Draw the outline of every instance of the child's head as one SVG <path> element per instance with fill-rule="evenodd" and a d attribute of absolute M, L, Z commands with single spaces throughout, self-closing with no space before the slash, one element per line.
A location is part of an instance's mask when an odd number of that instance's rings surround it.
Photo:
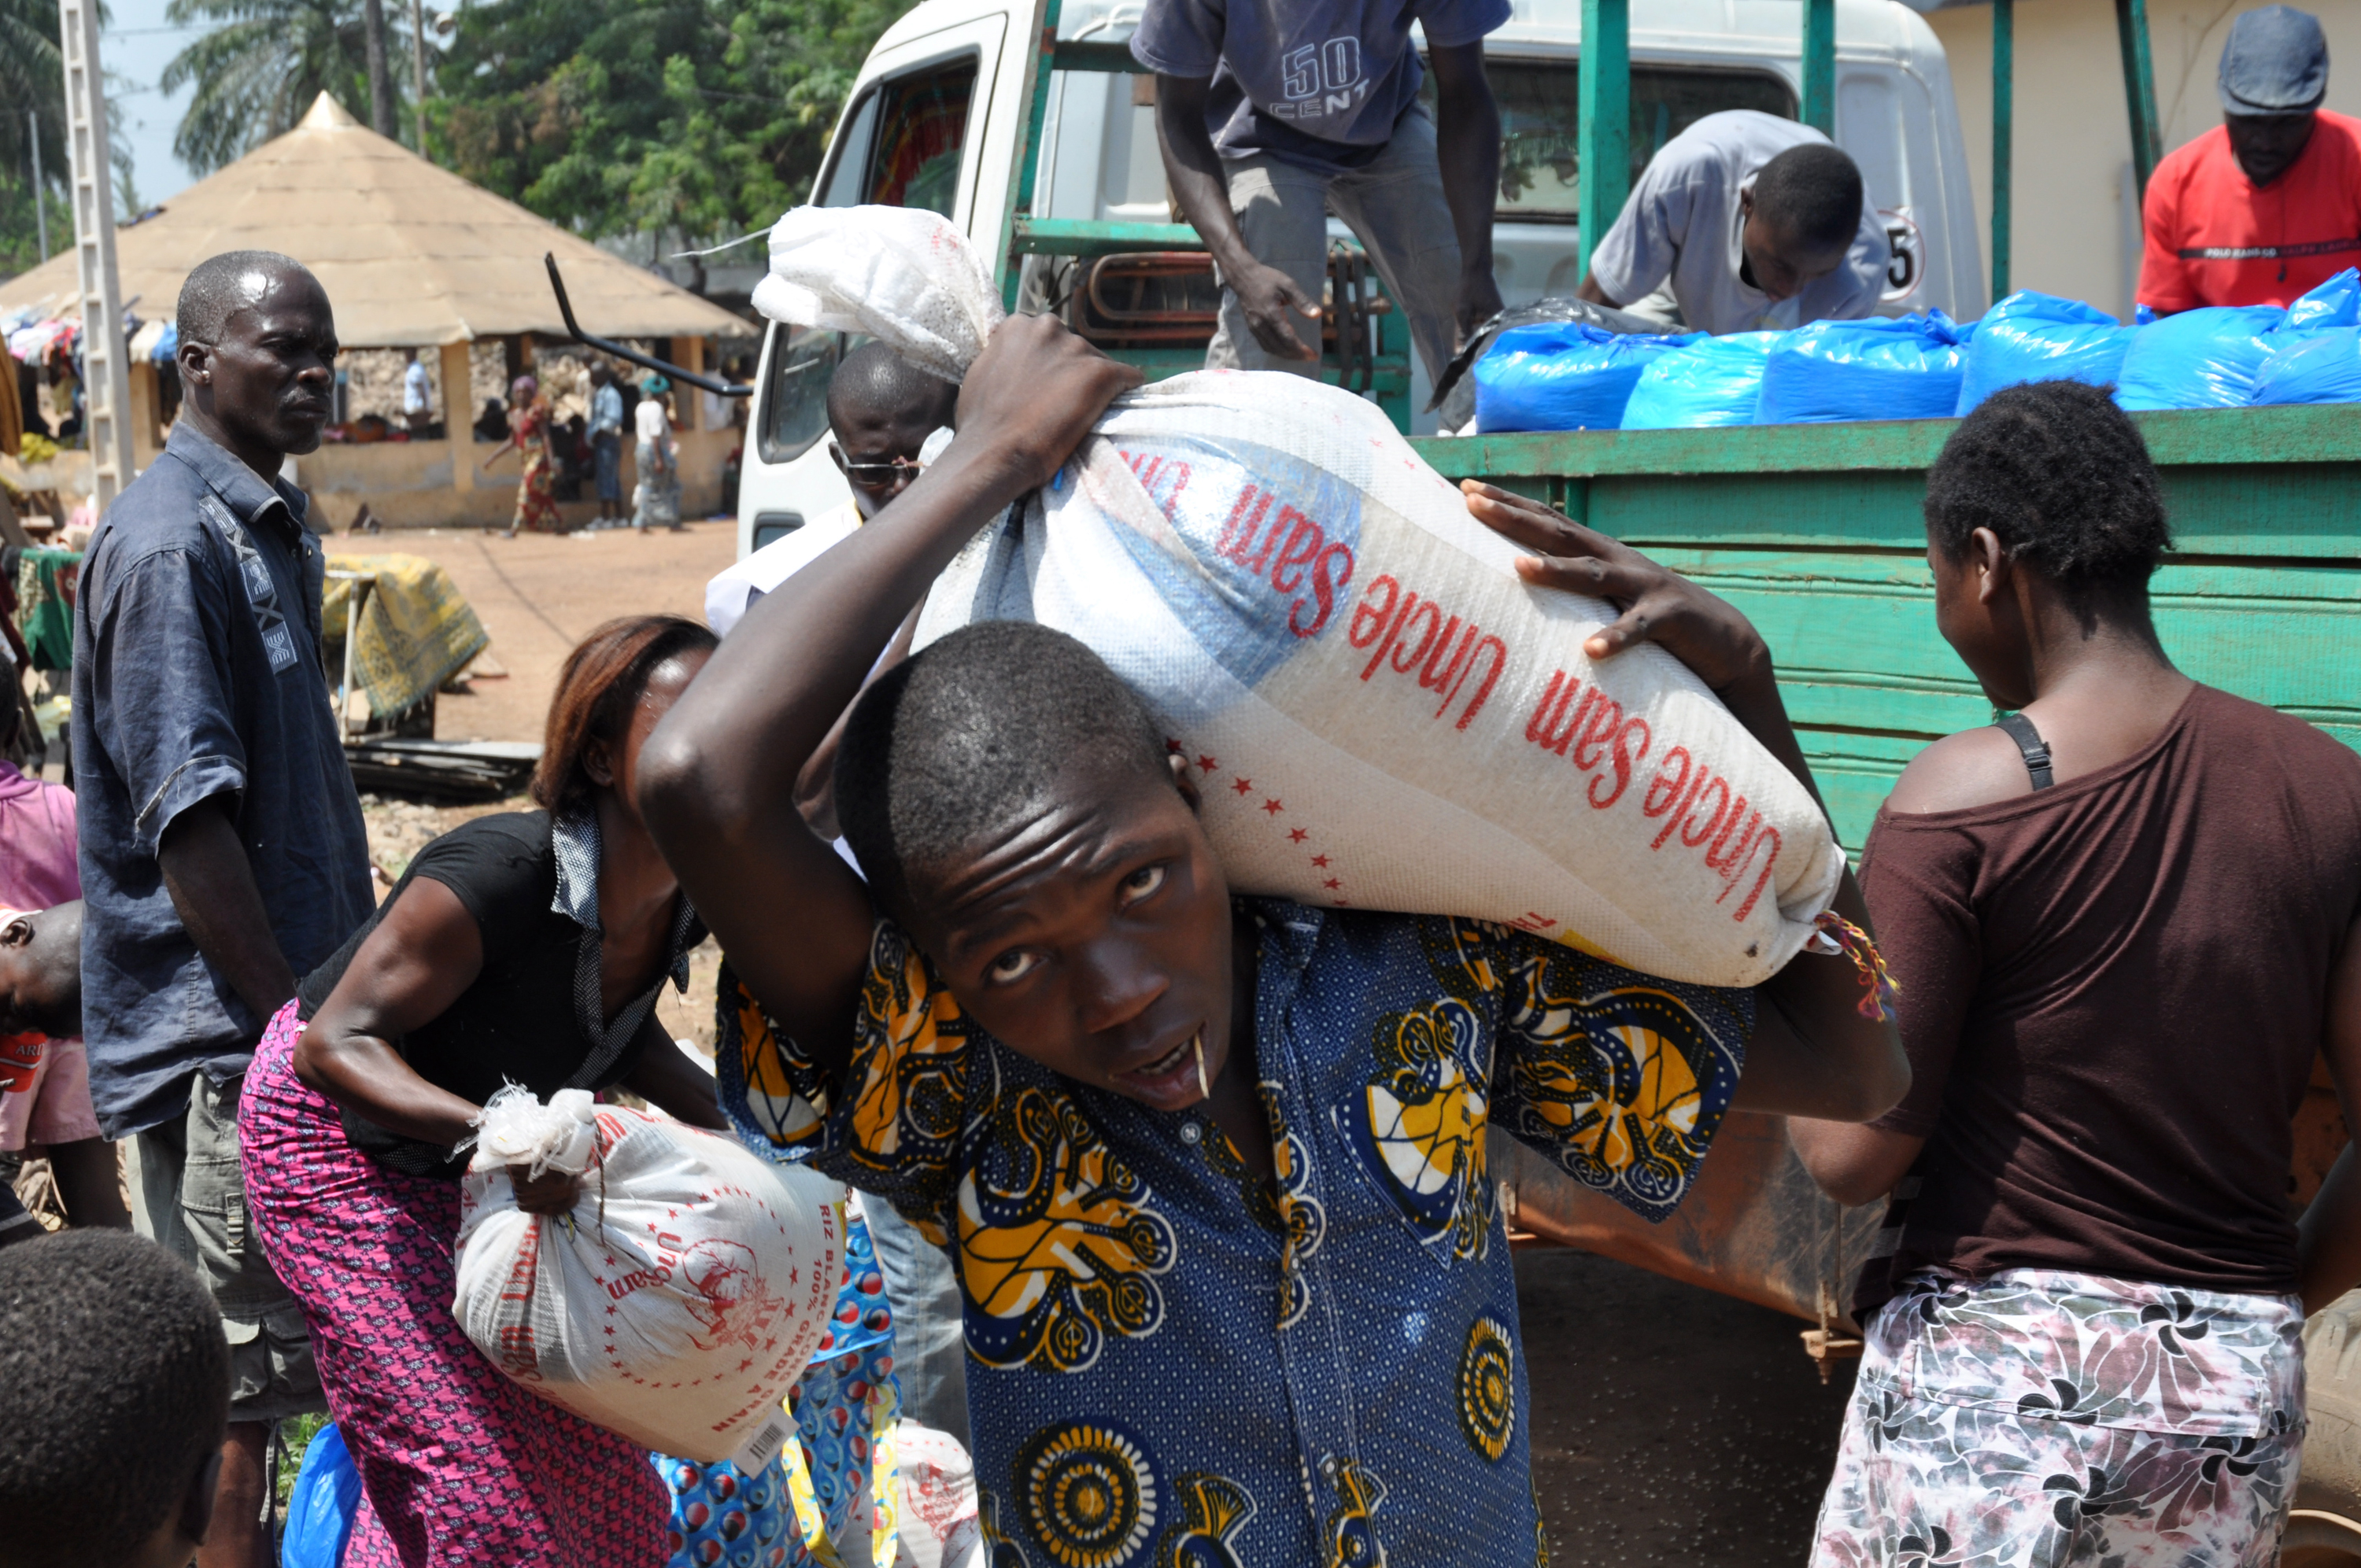
<path fill-rule="evenodd" d="M 191 1271 L 157 1245 L 124 1232 L 86 1228 L 0 1248 L 0 1568 L 177 1568 L 187 1563 L 210 1525 L 231 1387 L 228 1351 L 220 1315 Z"/>
<path fill-rule="evenodd" d="M 1972 669 L 2004 651 L 1984 646 L 2022 633 L 2017 596 L 2044 584 L 2074 609 L 2089 630 L 2103 620 L 2144 629 L 2148 625 L 2147 584 L 2171 543 L 2159 481 L 2139 433 L 2105 389 L 2072 381 L 2044 381 L 2006 388 L 1988 398 L 1960 422 L 1929 472 L 1924 509 L 1940 630 Z"/>
<path fill-rule="evenodd" d="M 835 444 L 832 455 L 850 483 L 864 516 L 873 516 L 916 477 L 915 462 L 925 441 L 936 430 L 952 423 L 960 389 L 911 365 L 879 342 L 854 348 L 832 375 L 827 396 L 827 410 Z"/>
<path fill-rule="evenodd" d="M 77 900 L 45 910 L 0 916 L 0 1035 L 34 1032 L 56 1037 L 73 1037 L 82 1034 L 80 956 L 82 903 Z"/>
<path fill-rule="evenodd" d="M 1196 1045 L 1202 1041 L 1205 1074 L 1218 1075 L 1229 1054 L 1233 964 L 1228 886 L 1195 813 L 1195 793 L 1141 701 L 1094 653 L 1067 635 L 1028 623 L 986 622 L 956 632 L 876 680 L 848 718 L 835 773 L 839 818 L 879 901 L 929 956 L 968 1014 L 1012 1048 L 1071 1078 L 1170 1111 L 1200 1099 Z"/>

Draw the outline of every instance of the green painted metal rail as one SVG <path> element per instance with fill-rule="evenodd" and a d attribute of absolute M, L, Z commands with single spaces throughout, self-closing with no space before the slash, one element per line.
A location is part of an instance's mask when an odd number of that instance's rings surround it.
<path fill-rule="evenodd" d="M 1550 502 L 1703 582 L 1749 613 L 1772 644 L 1788 702 L 1846 846 L 1856 851 L 1900 767 L 1934 738 L 1991 720 L 1991 708 L 1935 630 L 1921 517 L 1925 472 L 1957 423 L 1954 420 L 1682 431 L 1545 433 L 1418 441 L 1420 453 L 1448 478 L 1482 477 Z M 2136 415 L 2162 475 L 2177 546 L 2152 587 L 2159 632 L 2175 661 L 2194 677 L 2308 719 L 2361 751 L 2361 423 L 2347 408 L 2294 407 Z"/>

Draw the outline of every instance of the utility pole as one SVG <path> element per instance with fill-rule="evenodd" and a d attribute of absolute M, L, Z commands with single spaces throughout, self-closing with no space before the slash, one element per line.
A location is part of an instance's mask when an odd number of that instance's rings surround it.
<path fill-rule="evenodd" d="M 59 0 L 62 59 L 84 364 L 85 432 L 93 463 L 94 508 L 101 516 L 133 477 L 128 368 L 117 266 L 104 90 L 99 57 L 98 0 Z"/>
<path fill-rule="evenodd" d="M 413 32 L 413 102 L 416 123 L 416 151 L 423 157 L 426 156 L 425 76 L 424 26 L 423 0 L 412 0 Z"/>
<path fill-rule="evenodd" d="M 371 102 L 370 121 L 373 131 L 390 139 L 396 135 L 386 45 L 383 0 L 363 0 L 365 60 Z"/>
<path fill-rule="evenodd" d="M 32 182 L 40 261 L 46 264 L 49 252 L 43 189 L 44 181 L 40 152 L 38 110 L 27 110 L 32 167 Z"/>

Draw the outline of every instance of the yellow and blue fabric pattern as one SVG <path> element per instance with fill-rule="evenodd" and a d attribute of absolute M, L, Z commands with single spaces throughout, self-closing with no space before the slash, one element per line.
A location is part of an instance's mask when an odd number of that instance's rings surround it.
<path fill-rule="evenodd" d="M 784 1162 L 806 1162 L 890 1201 L 952 1255 L 961 1285 L 980 1516 L 994 1568 L 1146 1568 L 1149 1565 L 1532 1563 L 1539 1549 L 1514 1282 L 1484 1138 L 1498 1124 L 1642 1216 L 1663 1219 L 1691 1187 L 1730 1101 L 1753 1020 L 1753 996 L 1654 980 L 1507 927 L 1466 920 L 1334 911 L 1257 899 L 1256 1062 L 1278 1176 L 1265 1183 L 1201 1111 L 1165 1113 L 1051 1073 L 975 1027 L 899 927 L 878 925 L 851 1060 L 840 1080 L 822 1072 L 726 974 L 720 1003 L 722 1102 L 742 1139 Z"/>
<path fill-rule="evenodd" d="M 368 698 L 373 713 L 389 717 L 414 707 L 470 663 L 489 643 L 489 637 L 475 612 L 442 565 L 412 554 L 330 555 L 325 559 L 328 571 L 374 576 L 374 587 L 363 604 L 354 663 L 356 684 Z M 323 639 L 340 645 L 347 634 L 355 583 L 346 578 L 328 581 L 324 589 Z"/>

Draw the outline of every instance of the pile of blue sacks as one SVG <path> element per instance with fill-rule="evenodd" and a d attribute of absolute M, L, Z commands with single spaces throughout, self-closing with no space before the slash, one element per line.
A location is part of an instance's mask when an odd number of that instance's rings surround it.
<path fill-rule="evenodd" d="M 2156 320 L 2143 306 L 2129 325 L 2084 303 L 2028 291 L 2011 294 L 1973 323 L 1955 323 L 1938 310 L 1902 317 L 1815 323 L 1794 332 L 1675 335 L 1616 334 L 1587 325 L 1545 324 L 1507 331 L 1476 367 L 1477 431 L 1652 429 L 1940 417 L 1965 413 L 2003 387 L 2050 378 L 2115 387 L 2117 402 L 2128 410 L 2191 409 L 2297 403 L 2361 402 L 2361 274 L 2349 268 L 2286 307 L 2206 307 Z"/>

